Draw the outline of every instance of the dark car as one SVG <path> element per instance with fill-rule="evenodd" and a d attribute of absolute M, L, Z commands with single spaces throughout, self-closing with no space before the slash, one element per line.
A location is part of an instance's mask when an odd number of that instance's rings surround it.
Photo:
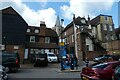
<path fill-rule="evenodd" d="M 41 65 L 47 66 L 48 65 L 47 54 L 35 54 L 33 58 L 34 62 L 33 65 L 34 63 L 34 67 L 39 66 L 43 66 Z"/>
<path fill-rule="evenodd" d="M 120 80 L 120 65 L 115 69 L 114 76 L 114 80 Z"/>
<path fill-rule="evenodd" d="M 17 53 L 3 52 L 2 53 L 2 64 L 4 67 L 8 67 L 10 72 L 11 70 L 13 72 L 14 70 L 14 72 L 18 71 L 18 70 L 20 67 L 20 61 L 19 54 Z"/>
<path fill-rule="evenodd" d="M 93 61 L 98 62 L 104 62 L 110 59 L 112 60 L 113 59 L 112 55 L 101 55 L 99 56 L 94 58 Z"/>
<path fill-rule="evenodd" d="M 81 75 L 82 80 L 112 80 L 112 76 L 116 67 L 119 65 L 120 65 L 120 62 L 118 61 L 113 61 L 111 62 L 107 62 L 98 64 L 94 64 L 87 67 L 84 67 L 82 70 L 80 75 Z"/>

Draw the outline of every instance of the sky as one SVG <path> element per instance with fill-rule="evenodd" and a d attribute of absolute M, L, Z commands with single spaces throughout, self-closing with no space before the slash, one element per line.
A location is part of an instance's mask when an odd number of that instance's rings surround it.
<path fill-rule="evenodd" d="M 92 19 L 97 16 L 101 14 L 107 15 L 111 15 L 113 18 L 114 23 L 116 29 L 118 26 L 118 19 L 118 13 L 120 8 L 118 8 L 118 1 L 116 0 L 84 0 L 3 0 L 1 4 L 0 2 L 0 10 L 6 8 L 10 6 L 17 11 L 30 26 L 35 26 L 39 27 L 40 23 L 40 21 L 45 21 L 47 27 L 50 28 L 54 27 L 56 20 L 57 15 L 58 17 L 59 15 L 60 19 L 64 19 L 63 25 L 64 27 L 69 24 L 72 20 L 73 16 L 74 13 L 76 18 L 78 16 L 87 18 L 88 14 L 89 15 L 91 19 Z"/>

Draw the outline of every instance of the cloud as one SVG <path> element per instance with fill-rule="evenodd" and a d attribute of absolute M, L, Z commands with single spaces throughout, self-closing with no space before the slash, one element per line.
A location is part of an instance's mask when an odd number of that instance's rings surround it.
<path fill-rule="evenodd" d="M 21 0 L 15 0 L 11 2 L 4 2 L 2 3 L 2 7 L 0 9 L 6 8 L 10 6 L 12 6 L 23 18 L 28 24 L 28 25 L 33 26 L 38 26 L 39 28 L 40 24 L 40 21 L 43 20 L 45 21 L 47 27 L 52 28 L 50 27 L 54 27 L 56 18 L 56 13 L 54 9 L 52 8 L 45 9 L 41 9 L 36 11 L 35 10 L 30 8 L 26 5 L 24 3 L 23 4 Z M 44 8 L 47 3 L 45 2 L 44 2 L 44 6 L 43 6 Z"/>
<path fill-rule="evenodd" d="M 63 16 L 68 19 L 70 19 L 68 20 L 72 19 L 74 13 L 76 16 L 81 16 L 81 17 L 90 15 L 92 17 L 96 16 L 97 13 L 97 15 L 100 14 L 102 12 L 106 12 L 110 10 L 113 4 L 114 0 L 105 0 L 107 1 L 103 0 L 88 0 L 90 1 L 86 0 L 75 0 L 77 1 L 73 0 L 70 0 L 69 4 L 71 5 L 69 6 L 65 5 L 61 6 L 61 10 L 63 11 Z"/>

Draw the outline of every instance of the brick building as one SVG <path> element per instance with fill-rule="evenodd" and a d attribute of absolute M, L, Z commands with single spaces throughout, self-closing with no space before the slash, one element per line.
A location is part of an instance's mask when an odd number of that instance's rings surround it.
<path fill-rule="evenodd" d="M 99 15 L 90 21 L 90 25 L 91 24 L 95 25 L 94 30 L 95 28 L 95 36 L 98 42 L 100 42 L 103 47 L 108 51 L 109 51 L 108 45 L 107 41 L 108 42 L 115 40 L 116 40 L 116 36 L 115 32 L 114 23 L 112 17 L 113 16 L 105 15 L 99 14 L 101 15 Z"/>
<path fill-rule="evenodd" d="M 32 56 L 35 54 L 44 53 L 48 51 L 52 51 L 53 53 L 58 54 L 58 48 L 59 50 L 58 41 L 58 37 L 57 33 L 50 28 L 47 28 L 45 24 L 45 22 L 41 21 L 40 26 L 40 27 L 33 26 L 29 26 L 27 27 L 26 36 L 26 42 L 25 49 L 25 53 L 26 57 L 25 55 L 25 60 L 31 60 Z"/>

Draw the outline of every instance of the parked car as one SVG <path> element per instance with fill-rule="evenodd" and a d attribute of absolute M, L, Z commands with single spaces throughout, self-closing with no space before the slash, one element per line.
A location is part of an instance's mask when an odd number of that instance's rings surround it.
<path fill-rule="evenodd" d="M 35 54 L 33 58 L 33 60 L 34 64 L 33 62 L 34 67 L 39 66 L 48 66 L 47 54 L 46 53 L 44 54 Z"/>
<path fill-rule="evenodd" d="M 120 80 L 120 64 L 115 70 L 113 80 Z"/>
<path fill-rule="evenodd" d="M 112 55 L 102 55 L 95 57 L 93 60 L 93 61 L 98 62 L 104 62 L 110 60 L 108 59 L 113 59 Z"/>
<path fill-rule="evenodd" d="M 5 72 L 7 72 L 5 67 L 1 65 L 0 66 L 0 80 L 7 80 L 8 78 L 8 74 Z"/>
<path fill-rule="evenodd" d="M 48 62 L 58 62 L 58 58 L 57 57 L 54 53 L 50 52 L 52 53 L 47 53 L 47 56 Z"/>
<path fill-rule="evenodd" d="M 3 52 L 2 53 L 2 64 L 4 67 L 8 67 L 10 72 L 12 71 L 13 72 L 19 71 L 18 70 L 20 67 L 20 61 L 19 54 L 17 53 Z"/>
<path fill-rule="evenodd" d="M 96 64 L 96 63 L 87 67 L 84 67 L 81 72 L 80 74 L 82 79 L 83 80 L 112 80 L 112 76 L 116 67 L 119 65 L 120 65 L 120 62 L 118 61 L 111 61 L 113 62 L 108 62 L 102 63 L 98 64 L 100 63 Z"/>

